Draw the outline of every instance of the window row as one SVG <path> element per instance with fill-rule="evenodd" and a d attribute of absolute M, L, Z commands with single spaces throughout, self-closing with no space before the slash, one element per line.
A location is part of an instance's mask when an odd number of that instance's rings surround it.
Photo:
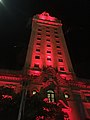
<path fill-rule="evenodd" d="M 40 56 L 35 56 L 35 59 L 40 59 Z M 63 59 L 58 59 L 58 62 L 63 62 Z M 47 60 L 51 61 L 51 58 L 47 58 Z"/>
<path fill-rule="evenodd" d="M 51 45 L 49 44 L 47 44 L 47 47 L 51 47 Z M 40 43 L 36 43 L 36 45 L 42 45 Z M 55 47 L 60 48 L 62 48 L 58 45 Z"/>
<path fill-rule="evenodd" d="M 37 47 L 36 52 L 40 52 L 40 48 L 39 50 Z M 50 49 L 49 51 L 48 49 L 47 53 L 51 53 Z"/>
<path fill-rule="evenodd" d="M 36 45 L 42 45 L 40 43 L 36 43 Z M 49 45 L 48 43 L 47 47 L 51 47 L 50 43 Z M 60 48 L 60 46 L 57 46 L 55 47 Z"/>
<path fill-rule="evenodd" d="M 60 67 L 60 71 L 65 71 L 64 67 Z M 34 64 L 34 68 L 35 67 L 39 68 L 39 64 Z"/>
<path fill-rule="evenodd" d="M 49 34 L 46 34 L 46 36 L 50 37 L 50 33 L 50 31 L 48 30 L 46 30 L 46 33 L 49 33 Z M 41 35 L 41 31 L 40 28 L 38 33 L 37 31 L 37 35 Z M 55 32 L 56 33 L 57 33 L 55 36 L 55 38 L 59 38 L 59 36 L 57 34 L 59 33 Z"/>
<path fill-rule="evenodd" d="M 38 25 L 38 29 L 41 29 L 43 27 L 40 25 Z M 49 29 L 51 27 L 47 26 L 46 25 L 46 29 Z M 57 28 L 52 28 L 56 31 L 59 29 Z"/>
<path fill-rule="evenodd" d="M 40 56 L 38 55 L 34 57 L 36 58 L 34 59 L 40 59 Z M 51 61 L 51 58 L 47 58 L 47 60 Z"/>
<path fill-rule="evenodd" d="M 57 53 L 58 55 L 62 55 L 61 51 L 58 51 Z M 40 52 L 40 49 L 38 48 L 37 47 L 36 52 Z M 51 51 L 49 50 L 47 50 L 47 53 L 51 53 Z"/>

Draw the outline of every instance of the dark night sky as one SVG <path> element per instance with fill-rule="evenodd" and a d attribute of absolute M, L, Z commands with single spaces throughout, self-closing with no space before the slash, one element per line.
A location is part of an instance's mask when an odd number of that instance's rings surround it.
<path fill-rule="evenodd" d="M 25 59 L 27 45 L 29 40 L 31 24 L 31 20 L 32 16 L 38 13 L 43 13 L 41 12 L 45 11 L 49 12 L 51 16 L 54 16 L 62 20 L 63 25 L 63 29 L 65 37 L 68 47 L 73 66 L 76 74 L 80 77 L 86 78 L 90 78 L 90 69 L 89 71 L 90 65 L 90 51 L 89 38 L 90 40 L 89 33 L 89 25 L 90 27 L 89 18 L 90 11 L 89 7 L 90 3 L 89 0 L 2 0 L 3 4 L 0 3 L 0 68 L 3 69 L 20 69 L 23 67 Z"/>

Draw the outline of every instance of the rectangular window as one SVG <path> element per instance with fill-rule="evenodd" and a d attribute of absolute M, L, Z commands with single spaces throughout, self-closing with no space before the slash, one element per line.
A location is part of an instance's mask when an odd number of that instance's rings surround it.
<path fill-rule="evenodd" d="M 51 53 L 51 51 L 47 51 L 47 53 Z"/>
<path fill-rule="evenodd" d="M 40 43 L 37 43 L 37 45 L 40 45 Z"/>
<path fill-rule="evenodd" d="M 51 35 L 47 34 L 45 35 L 49 37 Z"/>
<path fill-rule="evenodd" d="M 60 51 L 56 52 L 60 55 L 62 54 Z"/>
<path fill-rule="evenodd" d="M 90 96 L 86 96 L 87 101 L 90 102 Z"/>
<path fill-rule="evenodd" d="M 37 38 L 37 40 L 41 40 L 41 38 Z"/>
<path fill-rule="evenodd" d="M 39 64 L 34 64 L 34 67 L 38 67 L 39 69 Z"/>
<path fill-rule="evenodd" d="M 52 102 L 54 102 L 54 94 L 51 94 Z"/>
<path fill-rule="evenodd" d="M 47 58 L 48 61 L 51 61 L 51 58 Z"/>
<path fill-rule="evenodd" d="M 50 94 L 47 95 L 49 102 L 51 102 L 50 95 Z"/>
<path fill-rule="evenodd" d="M 56 43 L 61 43 L 58 41 L 56 41 Z"/>
<path fill-rule="evenodd" d="M 42 31 L 39 27 L 38 31 Z"/>
<path fill-rule="evenodd" d="M 40 59 L 40 56 L 35 56 L 35 59 Z"/>
<path fill-rule="evenodd" d="M 51 47 L 51 45 L 47 45 L 47 47 Z"/>
<path fill-rule="evenodd" d="M 58 59 L 58 62 L 63 62 L 63 59 Z"/>
<path fill-rule="evenodd" d="M 51 32 L 48 30 L 46 30 L 46 32 Z"/>
<path fill-rule="evenodd" d="M 60 37 L 55 35 L 55 38 L 59 38 Z"/>
<path fill-rule="evenodd" d="M 40 49 L 36 49 L 37 52 L 40 52 Z"/>
<path fill-rule="evenodd" d="M 57 28 L 54 28 L 54 30 L 57 30 Z"/>
<path fill-rule="evenodd" d="M 50 39 L 45 40 L 49 42 L 50 42 Z"/>
<path fill-rule="evenodd" d="M 60 70 L 63 71 L 64 71 L 64 67 L 60 67 Z"/>
<path fill-rule="evenodd" d="M 46 26 L 47 29 L 50 29 L 48 28 L 50 27 Z"/>
<path fill-rule="evenodd" d="M 58 34 L 58 32 L 56 31 L 53 33 Z"/>
<path fill-rule="evenodd" d="M 57 46 L 57 48 L 60 48 L 60 46 Z"/>
<path fill-rule="evenodd" d="M 41 33 L 36 33 L 39 35 L 41 35 Z"/>

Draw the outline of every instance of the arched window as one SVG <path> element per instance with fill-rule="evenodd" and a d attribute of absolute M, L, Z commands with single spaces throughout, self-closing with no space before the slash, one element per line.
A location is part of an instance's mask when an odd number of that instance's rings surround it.
<path fill-rule="evenodd" d="M 54 102 L 55 100 L 55 95 L 53 90 L 48 90 L 47 92 L 47 96 L 49 100 L 49 102 Z"/>

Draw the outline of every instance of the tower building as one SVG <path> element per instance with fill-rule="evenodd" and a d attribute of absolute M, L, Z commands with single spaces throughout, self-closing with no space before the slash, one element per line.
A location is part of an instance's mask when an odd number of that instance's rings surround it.
<path fill-rule="evenodd" d="M 68 80 L 68 79 L 72 79 L 72 75 L 69 74 L 74 74 L 74 72 L 70 59 L 69 55 L 65 41 L 62 29 L 62 25 L 61 21 L 55 18 L 50 16 L 49 13 L 43 12 L 42 14 L 38 15 L 36 15 L 33 17 L 32 30 L 30 41 L 28 48 L 26 60 L 26 61 L 25 65 L 30 67 L 30 70 L 34 68 L 36 68 L 38 72 L 38 70 L 43 70 L 43 67 L 48 67 L 50 66 L 56 69 L 57 69 L 61 76 Z M 29 73 L 32 74 L 32 72 Z"/>
<path fill-rule="evenodd" d="M 11 71 L 5 72 L 7 71 L 0 72 L 0 86 L 5 86 L 9 85 L 14 87 L 16 91 L 20 91 L 22 88 L 22 82 L 26 82 L 29 81 L 29 86 L 26 88 L 29 92 L 31 97 L 32 96 L 38 92 L 42 92 L 42 98 L 43 96 L 48 98 L 49 102 L 55 102 L 60 101 L 60 105 L 61 103 L 63 107 L 63 112 L 67 113 L 69 117 L 64 119 L 67 120 L 85 120 L 86 118 L 90 118 L 90 80 L 77 78 L 74 72 L 70 58 L 66 44 L 64 36 L 62 29 L 62 25 L 61 21 L 54 17 L 50 16 L 48 12 L 43 12 L 42 14 L 38 14 L 33 17 L 32 22 L 32 29 L 30 38 L 28 46 L 25 64 L 22 71 Z"/>
<path fill-rule="evenodd" d="M 32 76 L 31 80 L 30 89 L 30 93 L 31 95 L 41 90 L 41 88 L 47 88 L 46 93 L 49 100 L 49 102 L 53 102 L 59 100 L 59 99 L 63 101 L 66 105 L 66 107 L 64 110 L 68 112 L 69 118 L 67 119 L 74 120 L 84 120 L 85 118 L 84 112 L 85 114 L 84 108 L 82 104 L 81 102 L 81 98 L 80 97 L 77 101 L 76 98 L 76 97 L 80 95 L 80 93 L 80 91 L 76 90 L 77 92 L 75 92 L 75 88 L 74 91 L 71 86 L 73 86 L 71 84 L 75 85 L 76 87 L 76 82 L 79 86 L 81 84 L 77 83 L 77 79 L 75 75 L 69 55 L 66 44 L 64 36 L 62 29 L 62 25 L 61 21 L 56 18 L 49 15 L 49 13 L 45 12 L 41 13 L 43 14 L 38 14 L 33 17 L 32 22 L 32 30 L 29 43 L 28 48 L 24 69 L 28 75 Z M 82 108 L 82 110 L 79 108 L 81 104 Z M 78 107 L 78 103 L 81 103 L 79 106 Z M 77 94 L 78 91 L 79 93 L 79 94 Z M 52 84 L 53 82 L 54 86 Z"/>

